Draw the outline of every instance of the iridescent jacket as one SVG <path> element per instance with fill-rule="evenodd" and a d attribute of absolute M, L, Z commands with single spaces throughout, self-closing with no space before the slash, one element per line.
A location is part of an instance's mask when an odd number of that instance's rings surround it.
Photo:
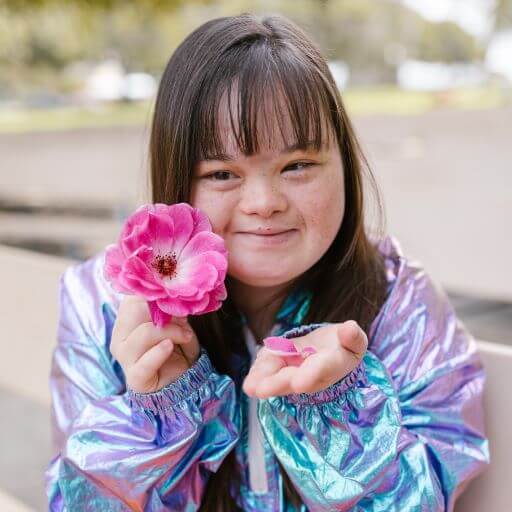
<path fill-rule="evenodd" d="M 417 263 L 406 260 L 395 238 L 385 237 L 377 245 L 386 259 L 388 290 L 386 301 L 369 329 L 369 349 L 357 369 L 326 389 L 312 394 L 296 394 L 262 400 L 246 396 L 240 387 L 256 352 L 251 332 L 244 326 L 250 360 L 232 360 L 240 367 L 240 380 L 217 372 L 203 347 L 199 359 L 179 379 L 157 392 L 141 394 L 126 388 L 122 369 L 108 348 L 120 298 L 103 278 L 103 253 L 68 268 L 60 278 L 60 316 L 50 378 L 54 453 L 45 473 L 46 489 L 50 511 L 196 511 L 210 474 L 216 471 L 230 450 L 235 450 L 242 481 L 240 488 L 231 490 L 243 511 L 293 511 L 286 501 L 277 461 L 282 464 L 302 499 L 301 511 L 450 511 L 465 486 L 489 464 L 488 442 L 483 428 L 482 395 L 485 377 L 473 339 L 458 319 L 444 293 Z M 313 297 L 305 291 L 288 296 L 276 317 L 272 335 L 300 336 L 324 324 L 300 324 Z"/>

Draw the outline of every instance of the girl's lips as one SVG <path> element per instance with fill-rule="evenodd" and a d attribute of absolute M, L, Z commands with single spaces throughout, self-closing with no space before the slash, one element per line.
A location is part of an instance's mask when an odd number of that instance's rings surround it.
<path fill-rule="evenodd" d="M 246 232 L 240 232 L 239 234 L 244 236 L 248 240 L 254 241 L 258 243 L 273 245 L 288 241 L 299 231 L 295 229 L 290 230 L 275 234 L 258 234 Z"/>

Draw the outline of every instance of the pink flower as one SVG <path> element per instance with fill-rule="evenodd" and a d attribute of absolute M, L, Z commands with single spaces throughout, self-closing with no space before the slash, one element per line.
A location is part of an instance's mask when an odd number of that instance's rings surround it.
<path fill-rule="evenodd" d="M 204 213 L 186 203 L 169 205 L 158 203 L 141 206 L 125 221 L 117 244 L 111 244 L 106 249 L 104 272 L 105 276 L 116 290 L 122 293 L 142 295 L 147 299 L 154 324 L 160 327 L 168 323 L 173 316 L 197 315 L 217 310 L 227 295 L 224 282 L 227 270 L 227 253 L 223 238 L 212 232 L 210 221 Z"/>
<path fill-rule="evenodd" d="M 299 366 L 306 357 L 317 352 L 315 348 L 311 346 L 304 347 L 301 351 L 298 351 L 294 343 L 290 339 L 279 336 L 272 336 L 264 339 L 263 342 L 265 349 L 273 354 L 282 358 L 288 366 Z"/>

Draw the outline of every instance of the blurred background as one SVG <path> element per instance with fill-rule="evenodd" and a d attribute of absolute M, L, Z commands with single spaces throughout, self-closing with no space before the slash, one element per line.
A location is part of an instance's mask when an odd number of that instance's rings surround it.
<path fill-rule="evenodd" d="M 0 362 L 1 455 L 0 460 L 0 510 L 46 510 L 42 474 L 51 456 L 48 377 L 57 321 L 57 278 L 72 262 L 86 259 L 117 239 L 122 220 L 139 204 L 147 201 L 147 143 L 153 102 L 158 82 L 170 54 L 189 32 L 210 18 L 247 12 L 284 14 L 303 26 L 322 47 L 382 191 L 387 215 L 387 231 L 399 239 L 406 254 L 421 261 L 433 278 L 445 288 L 460 317 L 477 339 L 512 344 L 512 235 L 512 0 L 234 0 L 190 1 L 154 0 L 0 1 L 0 276 L 3 286 L 0 310 L 3 355 Z"/>

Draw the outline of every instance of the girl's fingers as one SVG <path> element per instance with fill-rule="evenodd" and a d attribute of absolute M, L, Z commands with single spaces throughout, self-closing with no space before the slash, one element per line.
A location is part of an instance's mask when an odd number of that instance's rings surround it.
<path fill-rule="evenodd" d="M 172 322 L 176 324 L 181 326 L 185 326 L 188 325 L 188 317 L 186 316 L 182 317 L 174 316 L 172 318 Z"/>
<path fill-rule="evenodd" d="M 338 325 L 338 338 L 342 347 L 354 355 L 358 359 L 362 359 L 367 349 L 368 343 L 367 337 L 365 333 L 357 323 L 356 321 L 350 320 Z"/>
<path fill-rule="evenodd" d="M 156 327 L 151 321 L 139 325 L 135 329 L 125 340 L 121 342 L 121 347 L 118 351 L 121 357 L 120 363 L 126 366 L 135 364 L 146 352 L 166 338 L 170 338 L 174 344 L 188 344 L 194 337 L 192 330 L 190 335 L 181 327 L 172 323 L 164 327 Z"/>
<path fill-rule="evenodd" d="M 133 330 L 139 325 L 152 320 L 146 298 L 135 295 L 126 295 L 122 300 L 118 309 L 116 321 L 113 329 L 112 338 L 118 340 L 125 340 Z"/>
<path fill-rule="evenodd" d="M 354 362 L 351 358 L 343 356 L 343 351 L 339 350 L 321 351 L 306 358 L 299 368 L 300 370 L 292 379 L 290 384 L 293 393 L 313 393 L 327 388 L 352 371 L 355 366 Z"/>
<path fill-rule="evenodd" d="M 129 368 L 131 382 L 140 383 L 137 385 L 142 387 L 157 376 L 159 370 L 172 353 L 174 348 L 173 342 L 168 337 L 155 345 L 143 354 L 134 365 Z"/>
<path fill-rule="evenodd" d="M 297 375 L 298 367 L 287 366 L 280 369 L 278 372 L 263 379 L 256 385 L 255 394 L 258 398 L 264 399 L 273 396 L 280 396 L 292 393 L 291 382 L 293 378 Z"/>
<path fill-rule="evenodd" d="M 368 341 L 365 333 L 355 321 L 347 321 L 341 324 L 330 326 L 322 333 L 328 344 L 325 350 L 322 349 L 306 358 L 300 367 L 300 372 L 292 378 L 291 387 L 294 393 L 313 393 L 325 389 L 353 371 L 355 367 L 359 364 L 367 349 Z M 335 339 L 327 338 L 334 333 Z M 318 329 L 309 334 L 315 333 Z"/>
<path fill-rule="evenodd" d="M 258 351 L 257 357 L 244 381 L 243 386 L 244 391 L 249 395 L 253 395 L 257 385 L 261 380 L 278 372 L 282 368 L 286 366 L 285 362 L 280 358 L 271 354 L 263 348 Z"/>
<path fill-rule="evenodd" d="M 316 329 L 302 336 L 291 339 L 299 351 L 300 350 L 307 346 L 313 346 L 319 351 L 324 349 L 328 349 L 338 344 L 338 338 L 337 329 L 340 324 L 330 324 Z"/>

